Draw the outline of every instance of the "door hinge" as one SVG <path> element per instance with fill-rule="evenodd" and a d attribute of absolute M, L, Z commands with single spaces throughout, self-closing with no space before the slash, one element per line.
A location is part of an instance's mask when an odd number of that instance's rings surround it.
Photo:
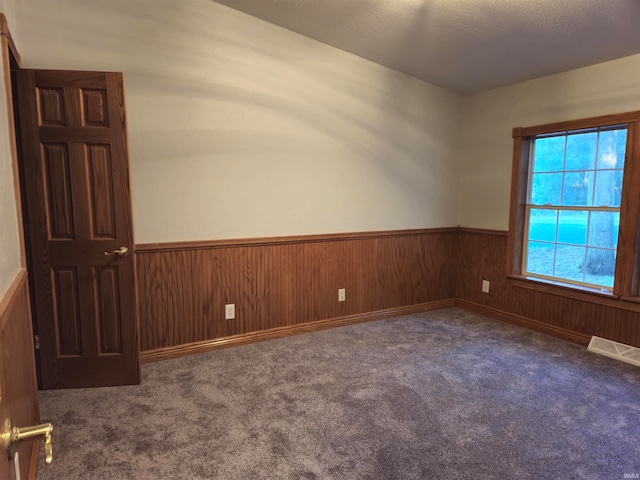
<path fill-rule="evenodd" d="M 39 335 L 35 335 L 34 338 L 34 346 L 36 350 L 39 350 L 40 348 L 40 342 Z"/>

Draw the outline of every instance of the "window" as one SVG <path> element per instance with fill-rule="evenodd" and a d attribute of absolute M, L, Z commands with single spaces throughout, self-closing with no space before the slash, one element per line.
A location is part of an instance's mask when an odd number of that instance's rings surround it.
<path fill-rule="evenodd" d="M 613 287 L 627 127 L 621 126 L 612 128 L 573 131 L 533 137 L 526 214 L 524 273 L 528 275 L 608 288 Z"/>
<path fill-rule="evenodd" d="M 510 232 L 510 274 L 546 282 L 559 282 L 579 288 L 596 289 L 622 296 L 638 296 L 638 218 L 640 211 L 640 112 L 629 113 L 542 126 L 514 129 L 514 167 Z"/>

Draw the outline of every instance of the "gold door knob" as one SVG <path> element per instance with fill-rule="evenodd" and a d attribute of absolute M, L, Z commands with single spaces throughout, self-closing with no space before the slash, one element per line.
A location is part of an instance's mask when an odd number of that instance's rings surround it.
<path fill-rule="evenodd" d="M 123 257 L 127 256 L 129 251 L 128 248 L 123 246 L 110 252 L 105 251 L 104 254 L 106 256 L 119 255 L 117 256 Z"/>
<path fill-rule="evenodd" d="M 29 440 L 41 436 L 45 436 L 45 463 L 50 464 L 53 458 L 52 449 L 52 437 L 53 425 L 49 423 L 34 426 L 19 428 L 11 425 L 11 421 L 6 419 L 0 433 L 0 446 L 6 450 L 9 460 L 13 458 L 17 445 L 24 440 Z"/>

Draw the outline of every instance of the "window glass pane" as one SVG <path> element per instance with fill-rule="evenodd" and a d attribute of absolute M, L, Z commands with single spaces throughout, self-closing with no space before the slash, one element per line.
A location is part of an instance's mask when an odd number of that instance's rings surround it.
<path fill-rule="evenodd" d="M 602 169 L 619 168 L 623 168 L 626 148 L 627 130 L 625 129 L 618 130 L 615 130 L 600 132 L 599 136 L 598 153 L 598 168 Z"/>
<path fill-rule="evenodd" d="M 541 172 L 560 171 L 563 169 L 564 155 L 564 151 L 566 136 L 558 136 L 560 137 L 540 138 L 535 140 L 534 147 L 534 155 L 533 172 Z"/>
<path fill-rule="evenodd" d="M 607 212 L 595 211 L 590 213 L 588 245 L 592 247 L 616 248 L 618 238 L 619 212 Z"/>
<path fill-rule="evenodd" d="M 562 243 L 586 246 L 588 218 L 588 211 L 562 211 L 559 213 L 558 238 L 557 242 Z"/>
<path fill-rule="evenodd" d="M 562 173 L 546 173 L 542 174 L 532 174 L 531 204 L 538 205 L 556 205 L 560 204 L 562 181 Z"/>
<path fill-rule="evenodd" d="M 589 206 L 592 204 L 594 177 L 594 171 L 577 171 L 575 172 L 567 172 L 564 176 L 562 205 L 571 206 Z"/>
<path fill-rule="evenodd" d="M 600 206 L 619 207 L 621 200 L 623 170 L 600 170 L 596 172 L 595 181 L 595 189 L 593 203 L 594 206 Z"/>
<path fill-rule="evenodd" d="M 565 170 L 587 170 L 595 168 L 596 145 L 598 136 L 598 132 L 592 132 L 583 134 L 567 135 Z"/>
<path fill-rule="evenodd" d="M 612 287 L 615 267 L 615 262 L 616 254 L 615 250 L 595 248 L 589 248 L 587 252 L 586 263 L 586 282 Z"/>
<path fill-rule="evenodd" d="M 524 274 L 554 278 L 558 280 L 600 286 L 609 288 L 613 285 L 618 234 L 627 133 L 626 126 L 602 130 L 594 129 L 580 131 L 551 133 L 548 137 L 539 136 L 534 141 L 527 206 L 527 228 L 525 242 Z"/>
<path fill-rule="evenodd" d="M 556 253 L 554 273 L 554 276 L 563 279 L 571 280 L 580 282 L 584 282 L 584 261 L 586 248 L 580 247 L 558 245 Z"/>
<path fill-rule="evenodd" d="M 528 246 L 526 262 L 526 269 L 528 273 L 543 275 L 548 276 L 553 276 L 554 252 L 554 244 L 535 242 L 528 242 Z"/>
<path fill-rule="evenodd" d="M 532 209 L 529 221 L 529 240 L 540 241 L 555 242 L 556 237 L 557 219 L 557 210 Z"/>

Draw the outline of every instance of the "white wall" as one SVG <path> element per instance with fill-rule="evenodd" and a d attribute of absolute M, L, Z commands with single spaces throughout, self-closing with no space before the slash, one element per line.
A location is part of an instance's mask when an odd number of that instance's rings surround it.
<path fill-rule="evenodd" d="M 460 224 L 468 227 L 507 230 L 509 219 L 512 155 L 512 127 L 522 127 L 622 112 L 640 110 L 640 54 L 630 57 L 526 82 L 467 97 L 464 101 L 461 156 L 460 201 Z"/>
<path fill-rule="evenodd" d="M 208 0 L 21 0 L 17 5 L 19 49 L 26 67 L 124 71 L 126 77 L 136 242 L 153 242 L 453 226 L 458 224 L 456 149 L 462 99 L 454 94 L 238 12 Z"/>
<path fill-rule="evenodd" d="M 17 33 L 17 24 L 15 12 L 15 0 L 0 0 L 0 10 L 5 16 L 7 20 L 10 30 L 12 37 L 14 37 Z"/>
<path fill-rule="evenodd" d="M 13 172 L 9 132 L 9 119 L 7 106 L 6 89 L 3 75 L 0 69 L 0 298 L 3 297 L 21 267 L 20 254 L 20 245 L 15 197 Z M 13 27 L 10 13 L 13 9 L 13 2 L 5 0 L 0 0 L 0 11 L 6 14 L 12 34 L 13 36 Z M 0 68 L 4 68 L 2 57 L 0 59 Z"/>

